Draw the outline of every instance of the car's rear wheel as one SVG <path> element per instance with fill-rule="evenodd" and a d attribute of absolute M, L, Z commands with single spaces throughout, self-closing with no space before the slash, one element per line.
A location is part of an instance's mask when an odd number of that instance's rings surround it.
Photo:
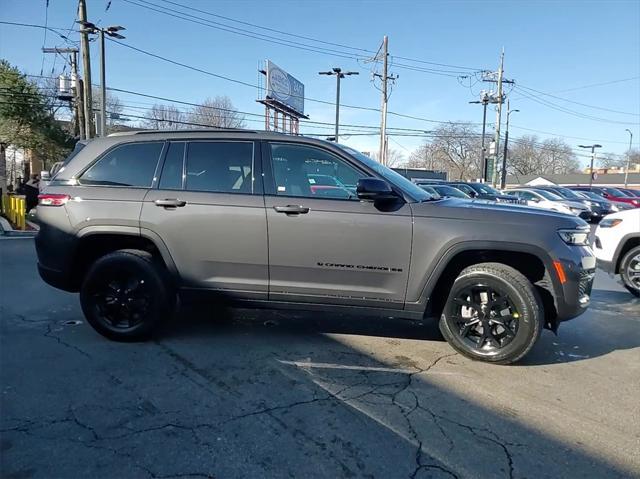
<path fill-rule="evenodd" d="M 634 295 L 640 297 L 640 246 L 633 248 L 624 255 L 620 264 L 620 269 L 621 277 L 626 288 Z"/>
<path fill-rule="evenodd" d="M 465 268 L 452 285 L 440 322 L 440 328 L 445 338 L 454 349 L 465 356 L 478 360 L 501 364 L 513 363 L 523 358 L 531 349 L 541 334 L 544 316 L 540 298 L 531 282 L 521 273 L 513 268 L 499 263 L 482 263 Z"/>
<path fill-rule="evenodd" d="M 86 318 L 96 331 L 112 340 L 123 341 L 133 341 L 147 339 L 157 325 L 172 313 L 175 302 L 175 297 L 165 277 L 165 271 L 148 252 L 137 250 L 119 250 L 99 258 L 90 268 L 83 282 L 80 293 L 81 305 Z"/>

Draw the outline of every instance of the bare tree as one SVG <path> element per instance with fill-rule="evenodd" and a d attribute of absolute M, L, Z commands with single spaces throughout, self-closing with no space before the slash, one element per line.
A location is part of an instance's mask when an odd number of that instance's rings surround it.
<path fill-rule="evenodd" d="M 186 128 L 190 125 L 186 125 L 185 114 L 174 106 L 173 105 L 155 104 L 144 114 L 146 118 L 143 122 L 143 124 L 146 128 L 158 130 L 169 129 L 173 130 Z"/>
<path fill-rule="evenodd" d="M 606 154 L 599 155 L 597 159 L 599 165 L 603 168 L 614 168 L 621 167 L 626 165 L 626 155 L 623 157 L 608 153 L 604 153 Z"/>
<path fill-rule="evenodd" d="M 119 98 L 115 95 L 107 91 L 106 96 L 106 103 L 105 107 L 106 111 L 106 121 L 107 127 L 110 127 L 120 123 L 120 118 L 124 108 Z M 93 111 L 96 112 L 100 112 L 101 106 L 101 90 L 98 88 L 94 88 L 92 93 Z"/>
<path fill-rule="evenodd" d="M 387 151 L 386 164 L 389 168 L 397 167 L 405 163 L 405 158 L 402 152 L 396 149 L 389 148 Z M 375 152 L 371 156 L 378 162 L 379 153 Z"/>
<path fill-rule="evenodd" d="M 237 111 L 229 97 L 225 96 L 217 96 L 214 98 L 207 98 L 201 105 L 194 107 L 189 116 L 189 122 L 196 123 L 200 125 L 222 128 L 242 128 L 245 126 L 244 115 Z"/>
<path fill-rule="evenodd" d="M 573 150 L 564 140 L 557 138 L 546 139 L 541 142 L 536 135 L 526 135 L 511 142 L 508 158 L 508 171 L 521 175 L 536 174 L 540 175 L 551 174 L 564 174 L 579 171 L 581 166 Z"/>

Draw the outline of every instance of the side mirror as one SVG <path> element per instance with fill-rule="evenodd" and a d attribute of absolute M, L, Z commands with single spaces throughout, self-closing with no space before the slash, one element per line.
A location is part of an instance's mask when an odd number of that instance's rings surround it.
<path fill-rule="evenodd" d="M 356 190 L 358 199 L 372 201 L 393 199 L 397 198 L 397 196 L 386 181 L 376 178 L 365 178 L 358 180 Z"/>
<path fill-rule="evenodd" d="M 47 181 L 48 180 L 51 178 L 49 171 L 44 170 L 40 172 L 40 179 L 43 180 Z"/>

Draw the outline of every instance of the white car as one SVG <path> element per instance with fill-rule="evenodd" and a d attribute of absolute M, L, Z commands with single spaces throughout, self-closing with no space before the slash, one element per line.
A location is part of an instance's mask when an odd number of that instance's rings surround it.
<path fill-rule="evenodd" d="M 551 210 L 580 217 L 586 220 L 591 218 L 591 211 L 581 203 L 568 200 L 552 192 L 544 190 L 538 190 L 531 188 L 513 188 L 515 189 L 504 190 L 503 193 L 517 197 L 525 201 L 528 206 L 537 207 Z"/>
<path fill-rule="evenodd" d="M 640 297 L 640 209 L 636 208 L 611 214 L 604 217 L 599 224 L 596 230 L 594 244 L 594 250 L 599 267 L 611 274 L 619 274 L 626 288 L 634 295 Z"/>

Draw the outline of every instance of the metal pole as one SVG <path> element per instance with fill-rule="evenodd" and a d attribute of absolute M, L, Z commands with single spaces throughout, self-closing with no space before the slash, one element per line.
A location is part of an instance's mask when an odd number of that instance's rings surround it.
<path fill-rule="evenodd" d="M 501 114 L 503 98 L 503 75 L 504 53 L 504 48 L 501 54 L 500 67 L 498 71 L 497 99 L 498 97 L 496 120 L 495 135 L 494 139 L 495 147 L 495 155 L 492 176 L 492 185 L 495 186 L 497 182 L 497 167 L 499 152 L 500 127 L 501 121 Z"/>
<path fill-rule="evenodd" d="M 81 140 L 85 139 L 84 109 L 82 98 L 83 98 L 82 91 L 82 83 L 78 75 L 77 64 L 77 51 L 72 53 L 72 72 L 75 78 L 74 97 L 74 111 L 77 131 Z"/>
<path fill-rule="evenodd" d="M 624 187 L 627 188 L 628 182 L 628 175 L 630 167 L 631 159 L 631 154 L 632 144 L 633 134 L 631 130 L 630 129 L 626 129 L 630 136 L 628 153 L 627 154 L 627 163 L 625 172 Z"/>
<path fill-rule="evenodd" d="M 380 144 L 379 160 L 381 164 L 386 165 L 386 130 L 387 108 L 387 98 L 388 62 L 388 38 L 385 34 L 383 41 L 383 62 L 382 85 L 382 114 L 381 121 Z"/>
<path fill-rule="evenodd" d="M 84 105 L 85 131 L 85 137 L 88 139 L 92 138 L 94 131 L 93 112 L 92 89 L 90 52 L 88 32 L 81 30 L 81 45 L 83 62 L 84 90 Z M 85 0 L 78 0 L 78 17 L 80 22 L 87 22 L 86 4 Z"/>
<path fill-rule="evenodd" d="M 342 74 L 339 70 L 336 74 L 337 81 L 336 92 L 336 109 L 335 132 L 335 142 L 338 143 L 339 141 L 339 116 L 340 94 L 340 82 Z"/>
<path fill-rule="evenodd" d="M 481 179 L 484 183 L 486 180 L 487 172 L 486 157 L 485 139 L 486 119 L 488 100 L 488 98 L 483 98 L 483 111 L 482 134 L 482 138 L 481 143 L 482 141 L 481 156 Z"/>
<path fill-rule="evenodd" d="M 510 106 L 509 100 L 507 100 L 507 115 L 505 135 L 504 149 L 503 154 L 501 175 L 500 188 L 504 189 L 506 185 L 506 172 L 508 145 L 509 128 Z"/>
<path fill-rule="evenodd" d="M 595 145 L 592 145 L 591 148 L 592 156 L 591 154 L 590 172 L 590 176 L 589 187 L 592 187 L 594 171 L 593 171 L 595 159 Z"/>
<path fill-rule="evenodd" d="M 100 121 L 101 127 L 101 136 L 107 136 L 106 123 L 106 90 L 105 67 L 105 48 L 104 29 L 100 29 L 100 39 L 101 61 L 101 68 L 100 72 L 101 80 L 101 103 L 100 107 L 101 115 Z"/>

